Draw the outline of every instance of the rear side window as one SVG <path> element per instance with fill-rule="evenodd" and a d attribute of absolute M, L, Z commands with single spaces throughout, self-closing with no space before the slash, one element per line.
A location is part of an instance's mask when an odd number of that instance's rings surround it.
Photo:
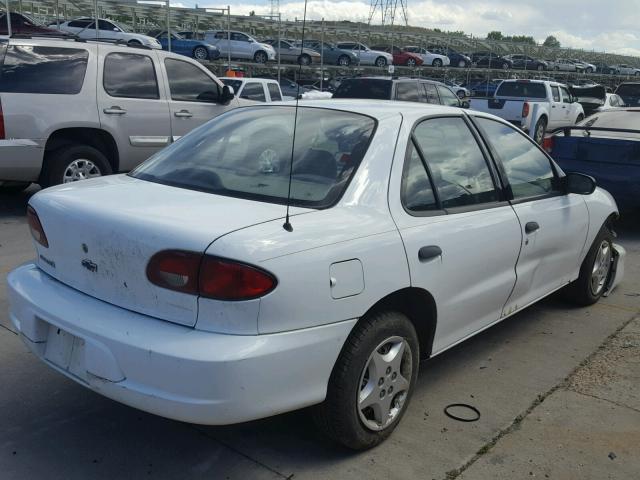
<path fill-rule="evenodd" d="M 109 53 L 105 59 L 104 64 L 104 70 L 103 85 L 106 92 L 113 97 L 139 98 L 146 99 L 159 99 L 158 87 L 155 70 L 152 59 L 145 55 L 126 53 Z"/>
<path fill-rule="evenodd" d="M 531 98 L 538 98 L 542 99 L 546 98 L 546 89 L 544 84 L 540 83 L 533 83 L 525 81 L 517 81 L 515 82 L 502 82 L 497 91 L 496 96 Z"/>
<path fill-rule="evenodd" d="M 420 95 L 418 90 L 418 86 L 417 82 L 399 82 L 396 86 L 396 100 L 417 102 L 421 100 Z"/>
<path fill-rule="evenodd" d="M 266 98 L 263 85 L 262 83 L 254 82 L 247 82 L 244 87 L 241 94 L 240 98 L 262 102 L 266 102 Z"/>
<path fill-rule="evenodd" d="M 475 138 L 462 118 L 458 117 L 427 119 L 414 129 L 414 136 L 429 168 L 442 208 L 451 208 L 468 206 L 498 201 L 499 197 L 494 185 L 490 171 L 484 156 Z"/>
<path fill-rule="evenodd" d="M 401 187 L 401 200 L 406 209 L 412 212 L 422 212 L 426 211 L 437 210 L 437 204 L 426 168 L 421 157 L 412 140 L 409 145 L 409 149 L 406 163 L 403 172 Z"/>
<path fill-rule="evenodd" d="M 391 93 L 392 81 L 381 79 L 347 79 L 342 82 L 334 94 L 332 98 L 351 98 L 372 99 L 391 100 Z"/>
<path fill-rule="evenodd" d="M 219 88 L 217 83 L 196 66 L 187 62 L 171 59 L 165 59 L 165 66 L 168 76 L 171 99 L 176 101 L 199 102 L 205 102 L 214 103 L 219 100 Z"/>
<path fill-rule="evenodd" d="M 267 84 L 267 85 L 272 102 L 273 101 L 281 101 L 282 97 L 278 85 L 271 83 Z"/>
<path fill-rule="evenodd" d="M 485 134 L 485 138 L 490 142 L 502 162 L 514 199 L 520 199 L 550 194 L 554 191 L 554 172 L 549 160 L 534 142 L 513 127 L 491 120 L 483 118 L 477 118 L 477 123 Z"/>
<path fill-rule="evenodd" d="M 432 104 L 440 104 L 440 101 L 435 85 L 427 83 L 423 83 L 422 86 L 425 92 L 426 98 L 426 102 Z"/>
<path fill-rule="evenodd" d="M 552 86 L 551 89 L 552 89 L 553 101 L 556 102 L 560 102 L 560 95 L 559 88 L 556 86 Z"/>
<path fill-rule="evenodd" d="M 88 57 L 88 51 L 83 49 L 34 46 L 10 45 L 7 49 L 0 76 L 0 92 L 15 93 L 58 94 L 76 94 L 81 91 L 87 67 Z"/>

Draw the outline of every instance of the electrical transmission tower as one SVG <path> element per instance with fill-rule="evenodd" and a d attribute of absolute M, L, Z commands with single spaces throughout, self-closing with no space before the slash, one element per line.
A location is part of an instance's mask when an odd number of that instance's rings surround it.
<path fill-rule="evenodd" d="M 400 16 L 400 19 L 405 26 L 408 25 L 408 13 L 407 6 L 408 0 L 371 0 L 370 5 L 370 10 L 368 23 L 370 24 L 378 14 L 382 25 L 394 25 L 398 15 Z"/>
<path fill-rule="evenodd" d="M 271 0 L 270 3 L 271 7 L 270 8 L 270 16 L 273 18 L 277 16 L 280 12 L 280 4 L 279 0 Z"/>

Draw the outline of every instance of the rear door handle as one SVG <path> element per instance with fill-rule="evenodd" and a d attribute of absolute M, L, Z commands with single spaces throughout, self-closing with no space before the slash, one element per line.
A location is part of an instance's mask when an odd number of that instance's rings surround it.
<path fill-rule="evenodd" d="M 182 110 L 174 113 L 175 118 L 176 117 L 179 117 L 188 118 L 193 116 L 193 114 L 186 110 Z"/>
<path fill-rule="evenodd" d="M 115 115 L 121 115 L 126 114 L 126 110 L 118 106 L 113 106 L 109 108 L 106 108 L 102 111 L 106 114 Z"/>
<path fill-rule="evenodd" d="M 442 249 L 438 246 L 433 245 L 431 246 L 424 246 L 419 249 L 418 256 L 420 262 L 426 262 L 434 258 L 438 257 L 442 255 Z"/>
<path fill-rule="evenodd" d="M 525 228 L 525 233 L 529 234 L 534 232 L 537 231 L 540 227 L 538 223 L 534 221 L 526 223 Z"/>

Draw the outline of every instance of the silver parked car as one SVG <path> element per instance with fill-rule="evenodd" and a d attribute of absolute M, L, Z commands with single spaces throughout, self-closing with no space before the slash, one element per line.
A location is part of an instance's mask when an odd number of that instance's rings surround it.
<path fill-rule="evenodd" d="M 268 44 L 259 42 L 254 38 L 247 34 L 237 31 L 217 30 L 219 31 L 206 31 L 204 39 L 206 42 L 218 47 L 222 57 L 230 55 L 233 58 L 251 60 L 257 63 L 263 63 L 276 60 L 276 54 L 274 48 Z"/>
<path fill-rule="evenodd" d="M 296 63 L 307 66 L 308 65 L 321 63 L 321 54 L 309 48 L 302 48 L 284 40 L 280 40 L 278 45 L 278 40 L 270 39 L 265 41 L 265 42 L 273 47 L 276 52 L 276 58 L 280 57 L 281 62 L 289 62 Z"/>
<path fill-rule="evenodd" d="M 64 22 L 57 27 L 56 23 L 49 24 L 51 28 L 59 28 L 61 31 L 73 34 L 84 39 L 94 39 L 98 38 L 110 41 L 122 41 L 132 45 L 143 45 L 155 49 L 163 49 L 160 43 L 156 38 L 141 34 L 129 32 L 122 26 L 110 20 L 104 19 L 98 19 L 98 31 L 96 34 L 95 23 L 95 19 L 90 17 L 84 17 Z"/>
<path fill-rule="evenodd" d="M 45 187 L 132 169 L 154 153 L 208 120 L 240 104 L 230 87 L 224 85 L 208 70 L 194 60 L 173 53 L 98 42 L 81 43 L 62 39 L 12 39 L 4 45 L 0 73 L 0 115 L 4 129 L 0 129 L 0 187 L 19 189 L 34 181 Z"/>

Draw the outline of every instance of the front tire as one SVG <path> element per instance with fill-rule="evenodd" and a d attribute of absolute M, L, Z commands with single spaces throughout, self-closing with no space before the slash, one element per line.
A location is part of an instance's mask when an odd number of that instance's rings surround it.
<path fill-rule="evenodd" d="M 359 322 L 349 336 L 333 369 L 329 382 L 325 401 L 313 410 L 314 419 L 319 428 L 334 441 L 354 450 L 362 450 L 374 447 L 389 437 L 400 421 L 406 410 L 417 379 L 419 360 L 419 344 L 414 326 L 406 316 L 395 311 L 384 311 L 370 315 Z"/>
<path fill-rule="evenodd" d="M 311 64 L 312 62 L 310 55 L 304 54 L 298 57 L 298 63 L 303 66 L 307 66 Z"/>
<path fill-rule="evenodd" d="M 458 63 L 458 67 L 460 68 L 464 68 L 468 65 L 467 64 L 465 60 L 460 60 Z"/>
<path fill-rule="evenodd" d="M 351 63 L 351 59 L 346 55 L 342 55 L 338 58 L 337 63 L 339 66 L 348 67 Z"/>
<path fill-rule="evenodd" d="M 198 60 L 207 60 L 209 56 L 208 52 L 206 48 L 201 46 L 197 46 L 193 51 L 193 58 L 197 59 Z"/>
<path fill-rule="evenodd" d="M 441 59 L 436 58 L 436 59 L 433 60 L 432 65 L 434 67 L 438 68 L 443 66 L 443 63 Z"/>
<path fill-rule="evenodd" d="M 416 66 L 416 60 L 412 58 L 409 58 L 406 62 L 406 66 L 412 68 Z"/>
<path fill-rule="evenodd" d="M 262 64 L 267 63 L 268 59 L 268 58 L 267 54 L 263 51 L 259 51 L 254 54 L 254 62 L 257 63 Z"/>
<path fill-rule="evenodd" d="M 70 145 L 51 152 L 47 155 L 46 162 L 44 166 L 40 183 L 43 188 L 55 185 L 83 180 L 111 174 L 112 170 L 107 158 L 98 150 L 88 145 Z"/>
<path fill-rule="evenodd" d="M 566 287 L 565 293 L 565 297 L 573 303 L 579 306 L 588 306 L 594 304 L 602 297 L 605 292 L 611 273 L 613 261 L 613 234 L 605 224 L 602 228 L 594 241 L 586 257 L 581 266 L 578 279 Z"/>
<path fill-rule="evenodd" d="M 387 66 L 387 62 L 386 58 L 382 57 L 378 57 L 375 62 L 375 66 L 379 67 L 383 67 Z"/>

